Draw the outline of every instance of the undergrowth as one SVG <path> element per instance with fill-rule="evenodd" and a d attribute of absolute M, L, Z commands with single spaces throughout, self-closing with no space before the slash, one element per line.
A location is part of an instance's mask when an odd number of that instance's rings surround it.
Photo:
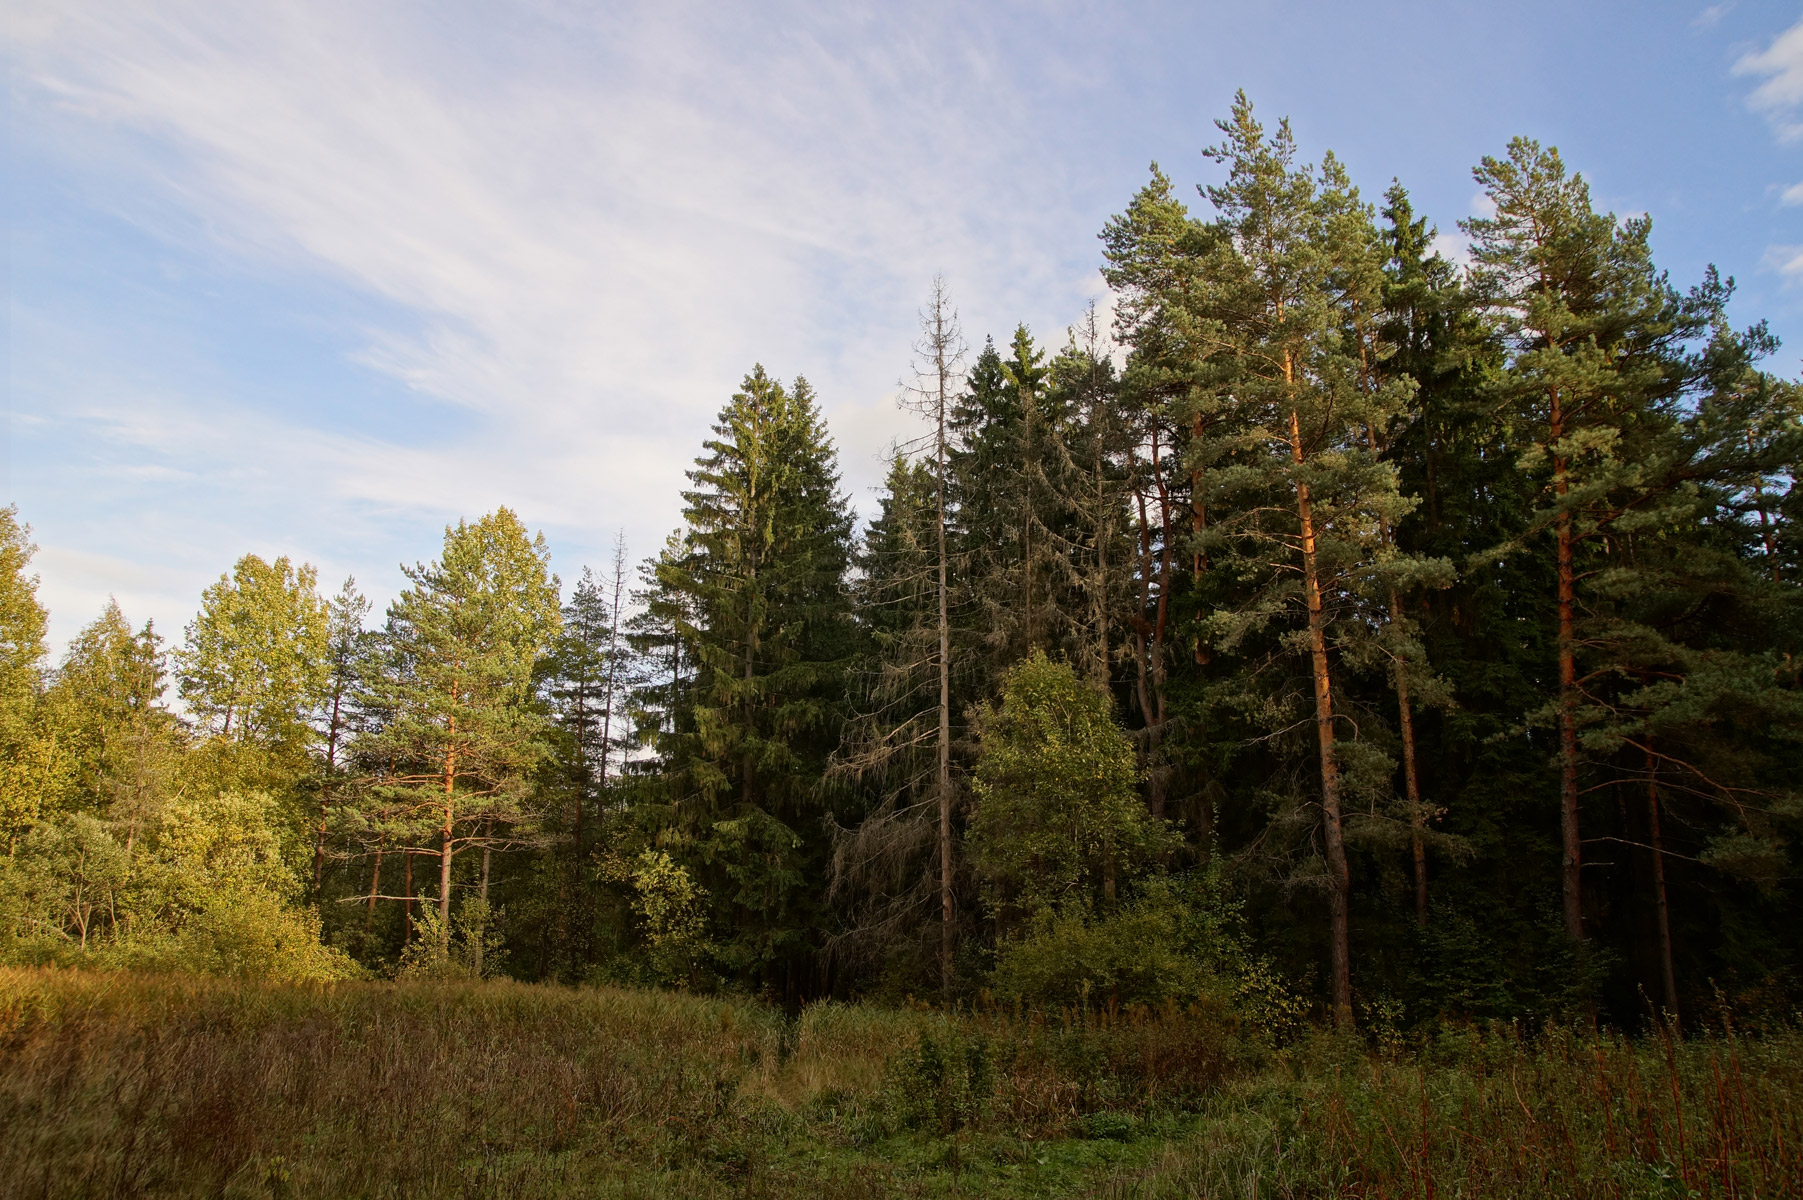
<path fill-rule="evenodd" d="M 10 1196 L 805 1196 L 812 1200 L 942 1195 L 1247 1196 L 1783 1196 L 1803 1193 L 1803 1039 L 1793 1027 L 1744 1036 L 1729 1030 L 1687 1040 L 1572 1031 L 1452 1030 L 1406 1053 L 1320 1032 L 1277 1047 L 1203 1009 L 1127 1010 L 1041 1016 L 995 1012 L 951 1014 L 822 1003 L 792 1020 L 762 1004 L 649 991 L 476 982 L 278 984 L 49 970 L 0 970 L 0 1175 Z"/>

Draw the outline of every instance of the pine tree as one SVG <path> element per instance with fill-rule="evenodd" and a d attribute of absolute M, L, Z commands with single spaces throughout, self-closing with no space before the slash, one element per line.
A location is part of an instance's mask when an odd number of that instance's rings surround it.
<path fill-rule="evenodd" d="M 403 569 L 410 583 L 389 608 L 386 642 L 391 661 L 373 691 L 382 724 L 363 747 L 365 754 L 390 765 L 375 789 L 382 806 L 379 818 L 405 844 L 409 869 L 414 854 L 438 857 L 438 954 L 448 952 L 455 855 L 464 848 L 482 849 L 481 889 L 485 894 L 491 849 L 517 844 L 530 826 L 529 774 L 545 754 L 545 721 L 532 696 L 533 667 L 558 630 L 557 582 L 547 568 L 548 553 L 542 534 L 531 540 L 515 513 L 504 507 L 474 523 L 462 521 L 447 530 L 440 560 Z"/>
<path fill-rule="evenodd" d="M 1339 736 L 1335 706 L 1334 644 L 1361 637 L 1367 627 L 1356 599 L 1382 548 L 1381 530 L 1398 522 L 1411 506 L 1397 488 L 1394 469 L 1376 456 L 1369 431 L 1390 428 L 1413 390 L 1404 380 L 1363 388 L 1356 349 L 1346 338 L 1359 301 L 1373 310 L 1376 233 L 1371 213 L 1330 154 L 1317 170 L 1299 166 L 1287 122 L 1268 140 L 1242 94 L 1222 129 L 1227 141 L 1207 153 L 1228 166 L 1228 181 L 1206 192 L 1219 217 L 1208 271 L 1199 275 L 1189 303 L 1216 373 L 1210 393 L 1198 403 L 1203 433 L 1189 444 L 1206 502 L 1215 516 L 1196 541 L 1222 573 L 1253 585 L 1248 593 L 1201 623 L 1213 650 L 1231 654 L 1272 629 L 1307 657 L 1312 692 L 1330 919 L 1331 989 L 1336 1025 L 1351 1024 L 1349 911 L 1351 883 L 1345 838 L 1344 791 L 1349 781 L 1369 790 L 1388 765 Z"/>
<path fill-rule="evenodd" d="M 1593 210 L 1583 177 L 1568 174 L 1556 151 L 1518 137 L 1502 159 L 1486 157 L 1474 173 L 1496 207 L 1495 215 L 1462 223 L 1473 238 L 1473 285 L 1511 356 L 1496 391 L 1529 455 L 1522 465 L 1544 479 L 1545 501 L 1525 534 L 1551 533 L 1555 577 L 1558 761 L 1562 853 L 1561 872 L 1565 932 L 1574 942 L 1585 939 L 1580 818 L 1580 709 L 1584 701 L 1579 674 L 1580 578 L 1592 570 L 1613 527 L 1631 512 L 1638 521 L 1672 497 L 1675 478 L 1659 479 L 1647 471 L 1654 441 L 1673 418 L 1670 408 L 1688 384 L 1682 344 L 1706 332 L 1716 301 L 1707 296 L 1679 297 L 1652 265 L 1645 217 L 1622 222 Z"/>

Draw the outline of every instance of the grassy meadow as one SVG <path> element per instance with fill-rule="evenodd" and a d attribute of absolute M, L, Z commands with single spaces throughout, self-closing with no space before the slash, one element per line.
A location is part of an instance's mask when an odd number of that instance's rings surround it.
<path fill-rule="evenodd" d="M 759 1003 L 658 992 L 493 982 L 257 984 L 191 977 L 6 968 L 0 975 L 0 1173 L 8 1196 L 612 1196 L 916 1197 L 949 1196 L 1680 1196 L 1779 1197 L 1803 1191 L 1803 1038 L 1795 1029 L 1632 1041 L 1611 1034 L 1458 1030 L 1412 1048 L 1310 1034 L 1276 1047 L 1220 1016 L 1198 1011 L 1097 1013 L 1080 1020 L 815 1005 L 795 1017 Z"/>

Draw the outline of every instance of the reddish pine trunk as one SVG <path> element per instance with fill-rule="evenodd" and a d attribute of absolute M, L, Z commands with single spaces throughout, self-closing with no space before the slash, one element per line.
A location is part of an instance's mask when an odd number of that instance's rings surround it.
<path fill-rule="evenodd" d="M 1320 762 L 1324 835 L 1329 881 L 1332 998 L 1335 1026 L 1349 1029 L 1353 1022 L 1350 982 L 1349 923 L 1350 877 L 1344 844 L 1337 769 L 1330 671 L 1325 638 L 1325 615 L 1316 562 L 1316 537 L 1309 488 L 1299 478 L 1296 485 L 1297 505 L 1302 544 L 1303 571 Z M 1293 463 L 1300 466 L 1304 460 L 1298 413 L 1293 409 L 1289 420 Z"/>
<path fill-rule="evenodd" d="M 450 903 L 452 875 L 454 824 L 454 788 L 456 761 L 456 721 L 454 715 L 448 721 L 449 742 L 446 753 L 444 779 L 443 821 L 441 830 L 439 911 L 440 925 L 439 935 L 441 952 L 447 952 L 450 928 Z M 452 705 L 456 705 L 458 694 L 457 684 L 452 685 Z"/>

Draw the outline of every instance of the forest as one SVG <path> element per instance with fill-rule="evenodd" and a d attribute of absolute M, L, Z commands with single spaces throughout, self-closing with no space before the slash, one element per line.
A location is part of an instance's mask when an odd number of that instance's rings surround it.
<path fill-rule="evenodd" d="M 206 590 L 184 630 L 160 630 L 110 605 L 51 662 L 26 512 L 0 516 L 0 963 L 267 981 L 508 979 L 751 998 L 793 1014 L 830 1000 L 1022 1016 L 1206 1008 L 1279 1040 L 1326 1025 L 1401 1044 L 1447 1028 L 1580 1022 L 1631 1032 L 1786 1020 L 1803 1000 L 1803 666 L 1802 389 L 1762 366 L 1779 347 L 1763 323 L 1731 324 L 1732 279 L 1673 280 L 1653 261 L 1651 219 L 1597 212 L 1585 182 L 1554 150 L 1521 138 L 1475 168 L 1491 214 L 1460 222 L 1470 257 L 1452 262 L 1399 182 L 1373 200 L 1334 156 L 1303 162 L 1287 122 L 1262 126 L 1242 95 L 1208 153 L 1221 181 L 1188 198 L 1158 168 L 1099 233 L 1112 308 L 1080 314 L 1064 334 L 965 335 L 943 279 L 926 295 L 905 395 L 918 436 L 896 449 L 872 519 L 859 528 L 813 388 L 755 365 L 720 410 L 682 490 L 682 524 L 654 554 L 555 577 L 548 544 L 507 507 L 448 526 L 438 558 L 407 567 L 387 612 L 293 559 L 243 556 Z"/>

